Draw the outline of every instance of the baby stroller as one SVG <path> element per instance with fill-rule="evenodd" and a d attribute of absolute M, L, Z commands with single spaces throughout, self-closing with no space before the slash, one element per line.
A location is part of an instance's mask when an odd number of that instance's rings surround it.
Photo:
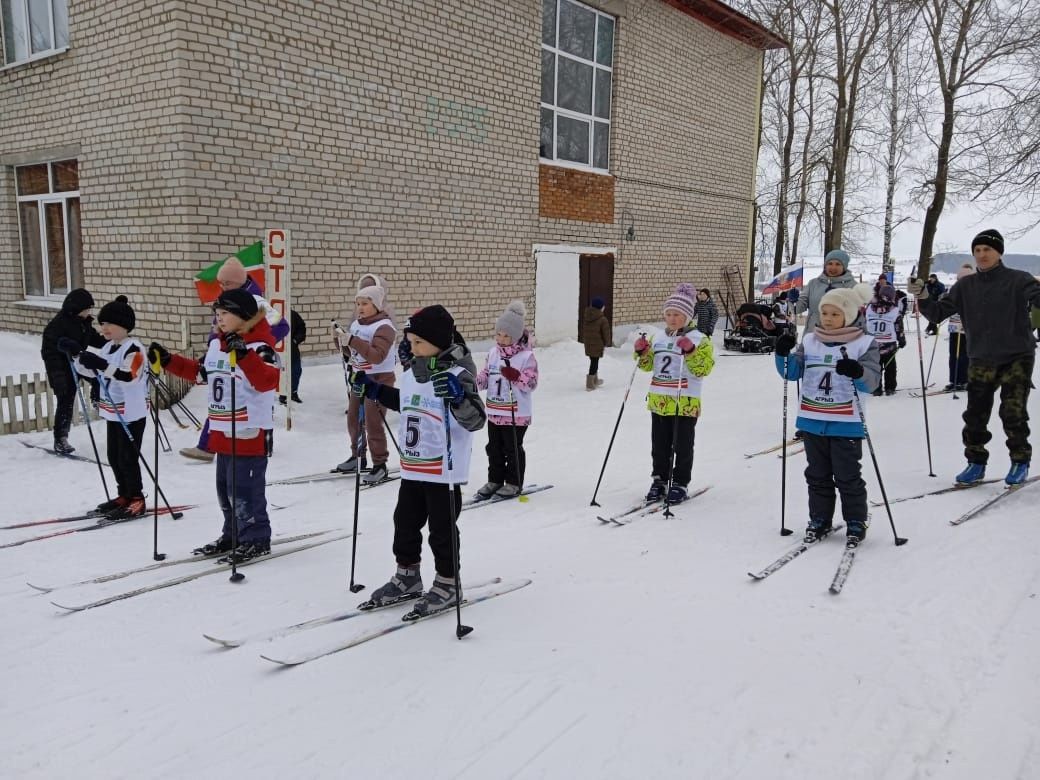
<path fill-rule="evenodd" d="M 796 326 L 784 317 L 779 306 L 773 306 L 760 302 L 742 304 L 737 310 L 735 327 L 726 333 L 724 339 L 724 348 L 732 352 L 749 353 L 768 353 L 773 351 L 776 338 L 785 333 L 797 336 Z"/>

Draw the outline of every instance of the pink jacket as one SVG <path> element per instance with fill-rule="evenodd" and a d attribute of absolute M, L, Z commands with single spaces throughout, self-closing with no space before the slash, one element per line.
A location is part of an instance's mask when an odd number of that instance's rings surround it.
<path fill-rule="evenodd" d="M 538 384 L 538 367 L 533 352 L 529 333 L 525 330 L 519 341 L 507 347 L 494 346 L 492 349 L 497 351 L 502 358 L 511 359 L 522 352 L 527 351 L 532 353 L 518 380 L 513 385 L 525 391 L 534 391 Z M 486 390 L 488 386 L 489 364 L 492 352 L 488 353 L 483 369 L 478 373 L 476 380 L 478 389 Z M 488 421 L 493 424 L 506 426 L 514 424 L 512 418 L 508 416 L 489 414 Z M 516 426 L 527 426 L 531 424 L 531 417 L 516 417 Z"/>

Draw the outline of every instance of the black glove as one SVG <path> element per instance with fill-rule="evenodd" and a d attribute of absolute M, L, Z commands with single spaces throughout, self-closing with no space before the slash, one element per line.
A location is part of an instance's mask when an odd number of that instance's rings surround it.
<path fill-rule="evenodd" d="M 848 358 L 843 358 L 837 361 L 835 371 L 840 375 L 848 377 L 852 379 L 860 379 L 864 374 L 864 370 L 862 366 L 858 361 Z"/>
<path fill-rule="evenodd" d="M 407 369 L 411 364 L 413 358 L 410 340 L 405 336 L 398 345 L 398 356 L 403 368 Z"/>
<path fill-rule="evenodd" d="M 75 340 L 68 337 L 62 336 L 57 340 L 57 348 L 62 352 L 72 357 L 75 357 L 81 353 L 83 349 L 82 345 Z"/>
<path fill-rule="evenodd" d="M 149 363 L 153 363 L 157 362 L 164 368 L 168 365 L 173 356 L 167 349 L 157 342 L 153 341 L 148 348 Z"/>
<path fill-rule="evenodd" d="M 109 363 L 106 359 L 95 353 L 87 351 L 82 351 L 79 356 L 80 365 L 85 368 L 102 372 L 108 369 Z"/>
<path fill-rule="evenodd" d="M 458 377 L 454 374 L 448 371 L 442 371 L 433 375 L 432 379 L 434 387 L 434 392 L 437 397 L 446 399 L 453 403 L 458 403 L 464 399 L 464 390 Z"/>
<path fill-rule="evenodd" d="M 798 288 L 792 288 L 787 291 L 787 299 L 790 303 L 795 304 L 797 303 L 800 297 L 800 292 Z"/>
<path fill-rule="evenodd" d="M 248 353 L 248 349 L 244 340 L 240 334 L 233 332 L 225 335 L 224 342 L 228 353 L 234 352 L 237 361 L 241 361 Z"/>
<path fill-rule="evenodd" d="M 786 333 L 776 338 L 775 342 L 774 351 L 777 356 L 784 357 L 788 356 L 797 343 L 797 338 L 789 333 Z"/>
<path fill-rule="evenodd" d="M 899 349 L 905 348 L 907 344 L 905 337 L 901 336 L 900 336 L 897 341 Z"/>
<path fill-rule="evenodd" d="M 352 373 L 350 380 L 350 392 L 354 395 L 360 398 L 370 397 L 374 399 L 377 393 L 378 383 L 376 382 L 363 371 L 356 371 Z"/>

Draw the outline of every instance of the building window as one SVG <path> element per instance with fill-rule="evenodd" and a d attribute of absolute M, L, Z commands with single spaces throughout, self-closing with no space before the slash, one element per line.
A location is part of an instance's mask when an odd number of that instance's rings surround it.
<path fill-rule="evenodd" d="M 78 167 L 76 159 L 15 167 L 25 295 L 29 297 L 62 297 L 72 289 L 84 286 L 83 274 Z"/>
<path fill-rule="evenodd" d="M 543 0 L 540 156 L 545 161 L 568 163 L 603 171 L 608 170 L 612 83 L 612 67 L 615 21 L 613 17 L 571 0 Z"/>
<path fill-rule="evenodd" d="M 9 65 L 53 54 L 68 48 L 68 25 L 67 0 L 0 0 L 2 11 L 3 39 L 3 63 Z"/>

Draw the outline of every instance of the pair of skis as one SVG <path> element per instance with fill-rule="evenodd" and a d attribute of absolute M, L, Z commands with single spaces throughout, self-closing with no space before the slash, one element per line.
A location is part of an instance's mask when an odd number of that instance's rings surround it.
<path fill-rule="evenodd" d="M 615 527 L 627 525 L 637 519 L 662 512 L 667 508 L 677 506 L 701 495 L 711 489 L 710 485 L 690 493 L 683 501 L 667 504 L 662 500 L 649 502 L 644 500 L 637 503 L 628 509 L 617 514 L 608 516 L 597 515 L 597 519 L 604 525 L 611 525 Z"/>
<path fill-rule="evenodd" d="M 143 518 L 152 517 L 155 510 L 149 508 L 144 514 L 128 518 L 110 519 L 94 511 L 83 515 L 28 522 L 5 527 L 5 529 L 20 528 L 49 524 L 73 522 L 98 518 L 95 523 L 85 526 L 57 531 L 28 538 L 0 545 L 0 549 L 11 548 L 34 542 L 81 532 L 97 530 Z M 158 508 L 158 515 L 164 515 L 181 512 L 195 508 L 196 505 L 176 505 L 168 508 L 164 506 Z"/>
<path fill-rule="evenodd" d="M 354 472 L 341 472 L 334 470 L 327 472 L 321 472 L 282 479 L 274 480 L 266 482 L 266 487 L 308 484 L 329 481 L 338 481 L 348 478 L 352 480 L 356 478 Z M 362 482 L 361 489 L 375 487 L 400 478 L 400 470 L 396 468 L 388 469 L 388 476 L 376 483 L 366 483 Z"/>
<path fill-rule="evenodd" d="M 951 525 L 955 526 L 960 525 L 976 517 L 982 513 L 990 509 L 1001 501 L 1025 487 L 1040 479 L 1040 476 L 1029 477 L 1025 482 L 1017 485 L 1007 486 L 1000 492 L 983 502 L 975 506 L 956 518 L 949 521 Z"/>
<path fill-rule="evenodd" d="M 77 461 L 86 463 L 95 464 L 96 462 L 93 458 L 72 453 L 65 454 L 57 452 L 51 448 L 45 446 L 32 443 L 22 440 L 18 441 L 27 448 L 38 450 L 59 458 Z M 101 466 L 110 467 L 107 462 L 101 460 Z"/>
<path fill-rule="evenodd" d="M 462 501 L 460 512 L 470 509 L 481 508 L 505 501 L 516 501 L 521 497 L 551 489 L 553 485 L 546 485 L 535 484 L 526 486 L 519 495 L 510 497 L 500 496 L 496 494 L 486 499 L 480 499 L 475 497 Z"/>
<path fill-rule="evenodd" d="M 754 581 L 760 581 L 772 575 L 809 550 L 817 546 L 829 536 L 842 529 L 844 525 L 838 524 L 814 541 L 810 542 L 803 540 L 766 567 L 757 572 L 747 572 Z M 829 592 L 836 595 L 841 592 L 850 572 L 859 546 L 857 542 L 847 542 L 830 586 Z"/>

